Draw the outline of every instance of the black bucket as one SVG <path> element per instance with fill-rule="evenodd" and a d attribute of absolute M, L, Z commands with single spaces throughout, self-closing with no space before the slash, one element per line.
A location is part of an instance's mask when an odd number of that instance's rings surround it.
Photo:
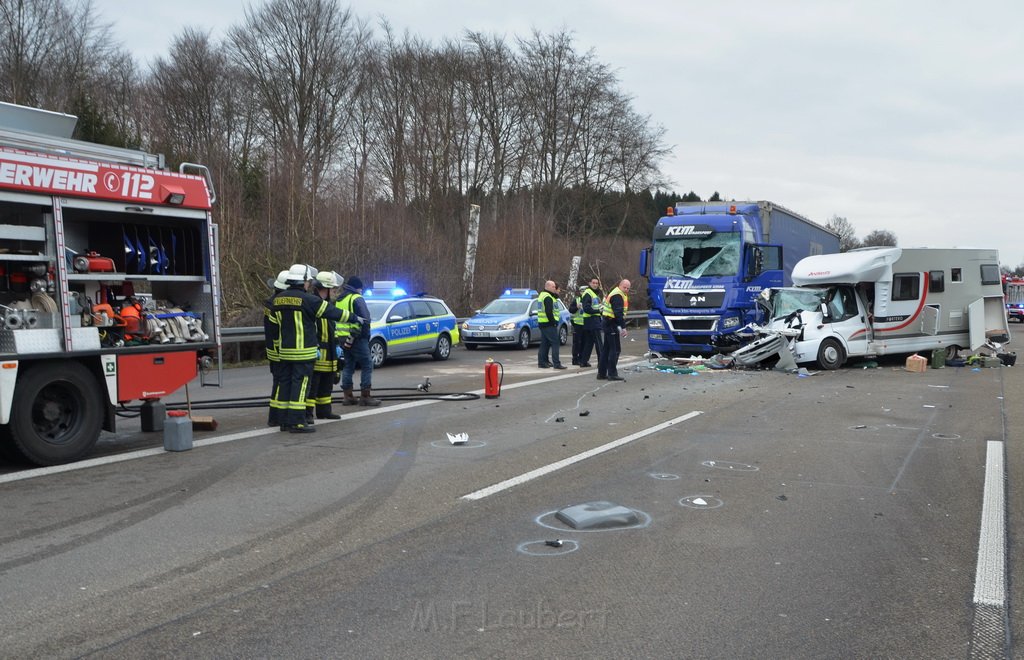
<path fill-rule="evenodd" d="M 1011 352 L 1012 353 L 1000 353 L 996 356 L 1004 366 L 1011 367 L 1015 365 L 1016 359 L 1016 354 Z"/>

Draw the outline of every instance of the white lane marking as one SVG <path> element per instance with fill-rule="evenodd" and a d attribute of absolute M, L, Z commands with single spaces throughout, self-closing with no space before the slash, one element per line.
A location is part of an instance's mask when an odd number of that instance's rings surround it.
<path fill-rule="evenodd" d="M 974 604 L 1005 607 L 1005 567 L 1005 492 L 1004 445 L 1002 441 L 988 441 L 983 502 L 974 595 Z"/>
<path fill-rule="evenodd" d="M 31 469 L 0 476 L 0 484 L 24 480 L 116 463 L 168 453 L 162 447 L 158 447 L 80 461 L 68 464 Z M 442 402 L 442 400 L 425 400 L 386 406 L 344 415 L 338 420 L 321 420 L 317 425 L 322 425 L 397 411 Z M 267 435 L 280 433 L 279 428 L 263 428 L 194 441 L 193 448 L 213 445 Z M 589 372 L 577 372 L 507 385 L 502 389 L 513 389 L 585 375 Z M 468 393 L 480 395 L 485 394 L 484 389 L 480 389 Z M 620 366 L 627 366 L 634 362 L 628 362 Z"/>
<path fill-rule="evenodd" d="M 459 498 L 466 500 L 478 500 L 527 482 L 600 454 L 606 452 L 662 430 L 668 427 L 700 415 L 703 411 L 694 411 L 667 421 L 570 457 L 561 460 L 468 494 Z"/>

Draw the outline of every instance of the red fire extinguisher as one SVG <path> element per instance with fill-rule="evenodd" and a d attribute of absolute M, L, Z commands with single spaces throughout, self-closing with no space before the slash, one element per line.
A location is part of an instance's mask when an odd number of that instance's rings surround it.
<path fill-rule="evenodd" d="M 484 369 L 485 377 L 485 398 L 491 399 L 500 397 L 501 384 L 503 377 L 503 366 L 491 358 L 487 358 Z"/>

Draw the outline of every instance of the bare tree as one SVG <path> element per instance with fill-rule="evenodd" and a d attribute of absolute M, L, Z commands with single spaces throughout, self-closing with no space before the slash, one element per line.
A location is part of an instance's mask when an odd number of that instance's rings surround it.
<path fill-rule="evenodd" d="M 865 247 L 882 246 L 897 246 L 897 239 L 895 234 L 888 230 L 872 230 L 863 240 L 861 244 Z"/>
<path fill-rule="evenodd" d="M 839 252 L 846 252 L 861 246 L 860 242 L 855 235 L 855 230 L 852 224 L 844 217 L 833 215 L 826 224 L 827 228 L 839 235 Z"/>
<path fill-rule="evenodd" d="M 256 91 L 266 122 L 264 137 L 274 158 L 272 165 L 285 194 L 282 219 L 289 233 L 285 252 L 317 254 L 316 201 L 328 169 L 339 164 L 338 157 L 350 119 L 349 107 L 359 82 L 358 59 L 367 36 L 363 27 L 348 10 L 342 11 L 336 0 L 272 0 L 257 10 L 247 10 L 244 24 L 232 28 L 228 34 L 229 51 L 235 63 Z"/>

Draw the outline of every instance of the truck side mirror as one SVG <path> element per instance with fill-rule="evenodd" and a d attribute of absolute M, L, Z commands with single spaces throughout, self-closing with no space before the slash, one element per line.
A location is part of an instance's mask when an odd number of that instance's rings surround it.
<path fill-rule="evenodd" d="M 651 248 L 647 247 L 640 251 L 639 274 L 644 277 L 648 276 Z"/>

